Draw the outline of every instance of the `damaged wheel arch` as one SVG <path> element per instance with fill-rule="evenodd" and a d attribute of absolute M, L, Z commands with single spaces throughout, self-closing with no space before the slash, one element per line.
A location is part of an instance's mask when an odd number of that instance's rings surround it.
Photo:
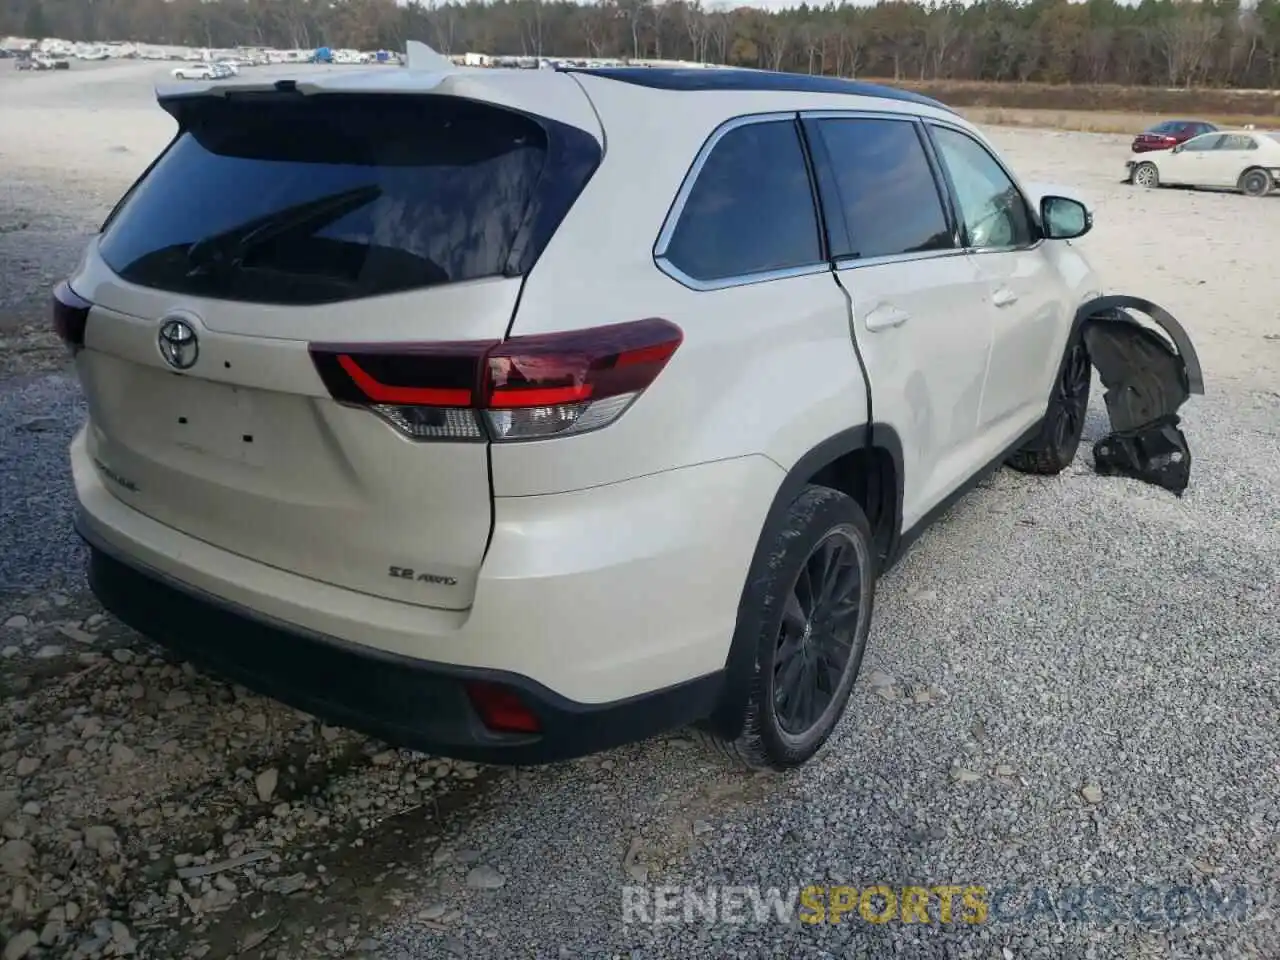
<path fill-rule="evenodd" d="M 1184 328 L 1167 310 L 1144 298 L 1122 295 L 1096 297 L 1079 306 L 1072 335 L 1080 334 L 1104 387 L 1111 432 L 1094 445 L 1095 470 L 1100 474 L 1127 476 L 1160 486 L 1180 496 L 1189 484 L 1192 457 L 1177 412 L 1192 394 L 1204 395 L 1203 373 L 1199 358 Z M 1167 334 L 1168 339 L 1132 316 L 1130 311 L 1141 313 Z"/>

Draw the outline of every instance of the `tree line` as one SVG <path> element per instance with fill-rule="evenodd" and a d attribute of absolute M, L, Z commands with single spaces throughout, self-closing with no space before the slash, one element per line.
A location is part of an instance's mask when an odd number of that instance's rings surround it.
<path fill-rule="evenodd" d="M 475 51 L 499 55 L 681 59 L 836 76 L 867 76 L 919 82 L 958 80 L 1197 87 L 1280 88 L 1280 0 L 1190 0 L 1145 0 L 1134 6 L 1107 0 L 1054 0 L 957 2 L 884 0 L 871 7 L 831 3 L 778 10 L 705 5 L 699 0 L 608 0 L 589 4 L 564 0 L 428 0 L 399 5 L 393 0 L 3 0 L 0 4 L 0 34 L 92 41 L 123 40 L 210 47 L 265 46 L 286 48 L 341 47 L 402 50 L 407 39 L 423 40 L 444 53 Z"/>

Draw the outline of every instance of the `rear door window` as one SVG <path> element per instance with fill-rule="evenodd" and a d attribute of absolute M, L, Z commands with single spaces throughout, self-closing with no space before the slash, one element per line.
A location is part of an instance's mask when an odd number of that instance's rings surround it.
<path fill-rule="evenodd" d="M 944 210 L 942 197 L 915 123 L 909 120 L 862 118 L 836 118 L 805 121 L 810 131 L 816 131 L 826 161 L 819 164 L 819 182 L 826 206 L 843 218 L 846 231 L 832 230 L 832 258 L 866 258 L 905 255 L 952 248 L 955 241 Z"/>
<path fill-rule="evenodd" d="M 108 222 L 99 247 L 104 261 L 125 280 L 143 286 L 227 300 L 302 305 L 340 301 L 495 276 L 514 276 L 526 271 L 598 163 L 600 147 L 587 132 L 486 105 L 450 97 L 317 95 L 249 102 L 212 97 L 193 98 L 178 110 L 181 133 Z"/>
<path fill-rule="evenodd" d="M 695 179 L 666 247 L 658 251 L 672 266 L 694 280 L 706 282 L 724 281 L 823 262 L 815 203 L 797 127 L 792 120 L 751 122 L 728 130 L 714 144 Z"/>

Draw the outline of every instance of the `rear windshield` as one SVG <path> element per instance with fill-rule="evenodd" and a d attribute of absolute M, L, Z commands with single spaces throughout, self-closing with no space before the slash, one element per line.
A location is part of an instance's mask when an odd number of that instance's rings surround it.
<path fill-rule="evenodd" d="M 176 109 L 181 133 L 108 221 L 98 248 L 105 262 L 123 279 L 143 286 L 219 299 L 302 305 L 340 301 L 493 276 L 515 276 L 528 269 L 599 161 L 598 144 L 583 131 L 470 101 L 440 96 L 296 96 L 283 98 L 192 97 Z"/>

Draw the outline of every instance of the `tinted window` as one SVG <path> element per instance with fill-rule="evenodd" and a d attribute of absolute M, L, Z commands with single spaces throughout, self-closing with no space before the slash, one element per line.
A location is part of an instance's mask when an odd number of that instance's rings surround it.
<path fill-rule="evenodd" d="M 809 178 L 796 127 L 791 121 L 750 123 L 730 130 L 714 145 L 692 188 L 666 250 L 666 257 L 680 270 L 698 280 L 711 281 L 822 262 L 817 220 Z"/>
<path fill-rule="evenodd" d="M 1033 242 L 1035 232 L 1027 205 L 1020 192 L 991 154 L 973 138 L 949 128 L 933 127 L 933 135 L 939 152 L 951 180 L 969 246 L 979 248 L 1026 246 Z"/>
<path fill-rule="evenodd" d="M 832 203 L 843 212 L 848 231 L 848 243 L 835 242 L 848 249 L 833 249 L 831 255 L 870 258 L 949 248 L 954 245 L 938 189 L 914 123 L 910 122 L 860 118 L 816 121 L 816 125 L 830 163 L 830 185 L 824 171 L 823 192 L 833 192 Z"/>
<path fill-rule="evenodd" d="M 497 275 L 514 275 L 526 269 L 598 162 L 599 145 L 584 133 L 467 101 L 440 97 L 354 97 L 320 96 L 249 101 L 196 97 L 175 107 L 182 132 L 108 222 L 99 248 L 106 263 L 126 280 L 140 285 L 215 298 L 282 304 L 317 304 Z"/>
<path fill-rule="evenodd" d="M 1150 128 L 1145 132 L 1153 134 L 1170 134 L 1178 132 L 1182 127 L 1181 123 L 1177 121 L 1166 121 Z"/>

